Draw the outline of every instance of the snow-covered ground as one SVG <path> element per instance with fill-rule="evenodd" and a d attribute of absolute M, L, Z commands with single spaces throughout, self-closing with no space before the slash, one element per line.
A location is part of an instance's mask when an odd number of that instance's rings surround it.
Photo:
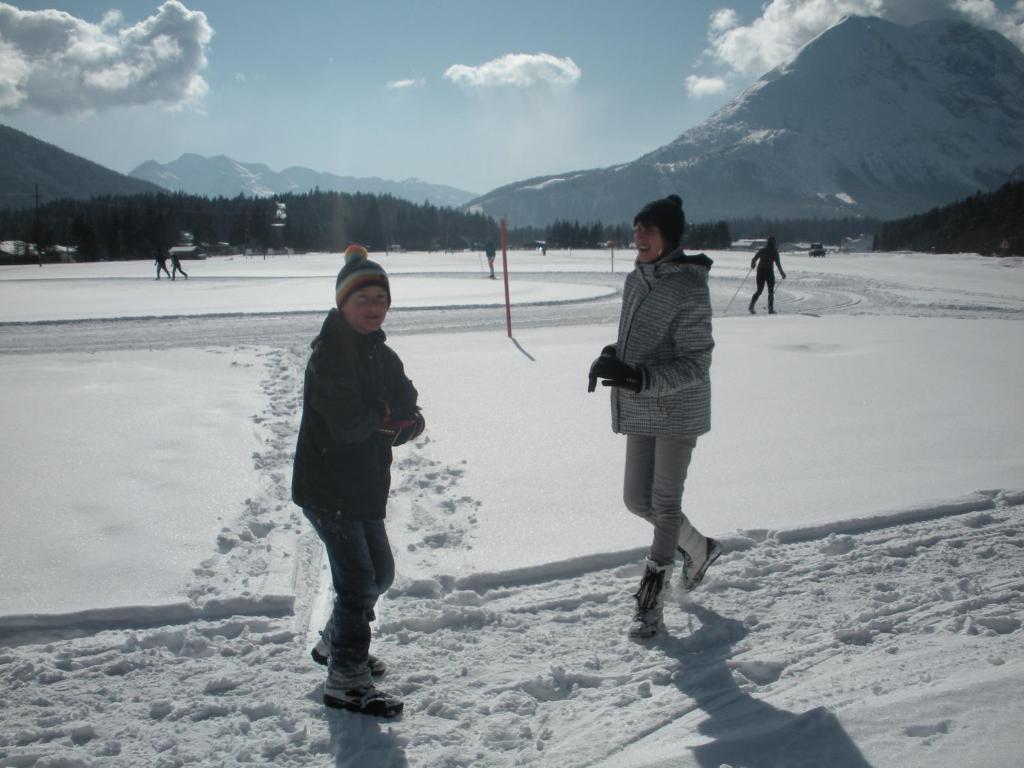
<path fill-rule="evenodd" d="M 407 698 L 406 714 L 395 723 L 324 711 L 318 700 L 323 673 L 306 654 L 330 599 L 319 544 L 289 500 L 290 469 L 307 347 L 338 268 L 337 254 L 186 262 L 189 281 L 156 282 L 151 263 L 0 268 L 0 359 L 5 435 L 0 451 L 0 696 L 0 766 L 179 765 L 193 764 L 364 765 L 1016 766 L 1024 743 L 1015 726 L 1024 715 L 1024 491 L 1024 357 L 1024 274 L 1022 261 L 910 254 L 782 258 L 790 278 L 779 285 L 778 317 L 747 317 L 749 253 L 711 253 L 715 332 L 713 431 L 699 443 L 683 502 L 696 523 L 728 546 L 700 592 L 670 602 L 667 635 L 647 644 L 630 643 L 622 633 L 649 533 L 620 506 L 623 439 L 610 433 L 606 393 L 585 393 L 586 366 L 614 335 L 622 275 L 630 268 L 629 254 L 604 252 L 510 254 L 514 341 L 506 338 L 502 282 L 482 279 L 480 254 L 393 254 L 379 257 L 392 274 L 396 307 L 386 326 L 421 394 L 429 431 L 397 454 L 389 526 L 400 575 L 379 610 L 376 650 L 390 665 L 386 686 Z"/>

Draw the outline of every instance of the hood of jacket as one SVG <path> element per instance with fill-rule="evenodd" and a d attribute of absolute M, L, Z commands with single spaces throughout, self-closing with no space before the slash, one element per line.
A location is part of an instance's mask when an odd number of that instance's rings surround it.
<path fill-rule="evenodd" d="M 700 267 L 709 271 L 713 264 L 713 260 L 703 253 L 695 254 L 686 254 L 681 247 L 652 263 L 656 266 L 679 265 L 693 266 Z"/>

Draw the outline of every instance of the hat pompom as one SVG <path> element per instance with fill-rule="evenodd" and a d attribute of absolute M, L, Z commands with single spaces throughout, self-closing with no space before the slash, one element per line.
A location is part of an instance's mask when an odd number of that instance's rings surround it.
<path fill-rule="evenodd" d="M 359 260 L 367 260 L 369 256 L 367 249 L 363 246 L 359 244 L 351 244 L 346 249 L 344 253 L 344 261 L 346 265 Z"/>
<path fill-rule="evenodd" d="M 683 201 L 679 195 L 673 193 L 668 195 L 666 199 L 671 201 L 680 207 L 680 210 L 683 205 Z"/>

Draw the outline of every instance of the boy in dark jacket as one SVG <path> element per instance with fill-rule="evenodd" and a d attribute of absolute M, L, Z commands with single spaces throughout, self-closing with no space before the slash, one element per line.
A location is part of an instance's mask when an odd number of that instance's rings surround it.
<path fill-rule="evenodd" d="M 424 421 L 417 405 L 417 393 L 396 354 L 386 344 L 382 326 L 392 300 L 386 271 L 369 258 L 365 248 L 354 244 L 345 251 L 345 263 L 336 280 L 336 307 L 329 312 L 313 344 L 305 375 L 302 415 L 293 470 L 292 495 L 324 543 L 330 563 L 335 594 L 334 610 L 313 657 L 329 665 L 323 698 L 325 705 L 387 718 L 402 713 L 402 701 L 375 688 L 370 674 L 384 673 L 381 663 L 369 654 L 370 627 L 377 598 L 389 588 L 394 576 L 394 561 L 384 524 L 393 447 L 412 440 L 424 430 Z"/>

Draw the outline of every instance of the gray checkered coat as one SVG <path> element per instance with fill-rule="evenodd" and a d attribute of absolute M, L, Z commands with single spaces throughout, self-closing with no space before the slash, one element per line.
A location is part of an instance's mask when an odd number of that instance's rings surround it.
<path fill-rule="evenodd" d="M 639 393 L 616 387 L 611 389 L 612 428 L 617 433 L 677 437 L 695 437 L 710 431 L 710 368 L 713 346 L 708 276 L 712 261 L 703 254 L 687 256 L 680 249 L 652 264 L 637 263 L 634 271 L 626 277 L 616 349 L 620 359 L 641 369 L 645 388 Z"/>

